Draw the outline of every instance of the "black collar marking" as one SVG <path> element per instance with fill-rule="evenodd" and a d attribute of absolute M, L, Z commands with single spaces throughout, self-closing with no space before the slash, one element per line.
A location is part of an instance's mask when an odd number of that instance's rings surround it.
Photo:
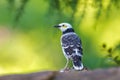
<path fill-rule="evenodd" d="M 66 30 L 62 33 L 65 34 L 70 32 L 74 32 L 75 31 L 71 28 L 70 28 Z"/>

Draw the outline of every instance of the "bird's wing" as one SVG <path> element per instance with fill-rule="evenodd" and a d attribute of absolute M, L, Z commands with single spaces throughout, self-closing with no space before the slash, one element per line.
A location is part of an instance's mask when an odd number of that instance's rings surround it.
<path fill-rule="evenodd" d="M 83 52 L 82 54 L 82 47 L 80 38 L 75 34 L 71 34 L 69 35 L 63 36 L 62 38 L 62 42 L 61 43 L 65 53 L 68 55 L 77 55 L 75 54 L 82 56 Z"/>

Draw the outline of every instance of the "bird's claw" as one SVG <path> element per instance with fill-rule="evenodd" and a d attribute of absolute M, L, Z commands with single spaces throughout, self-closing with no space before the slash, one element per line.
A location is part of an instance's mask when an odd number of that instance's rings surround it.
<path fill-rule="evenodd" d="M 71 69 L 67 67 L 68 68 L 61 69 L 60 72 L 66 72 L 71 70 Z"/>
<path fill-rule="evenodd" d="M 68 68 L 61 69 L 60 72 L 64 72 L 73 71 L 88 71 L 88 69 L 89 68 L 85 67 L 81 70 L 75 70 L 74 67 L 70 68 L 66 67 Z"/>

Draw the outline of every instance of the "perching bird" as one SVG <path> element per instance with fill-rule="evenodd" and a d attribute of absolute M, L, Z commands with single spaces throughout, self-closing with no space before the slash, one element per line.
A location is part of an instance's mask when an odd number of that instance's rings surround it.
<path fill-rule="evenodd" d="M 71 60 L 73 64 L 73 68 L 76 70 L 82 70 L 84 68 L 82 63 L 82 59 L 81 59 L 83 54 L 82 50 L 82 46 L 80 38 L 78 36 L 74 31 L 72 27 L 69 23 L 61 23 L 55 26 L 55 27 L 60 29 L 62 32 L 63 33 L 61 37 L 61 44 L 64 55 L 66 57 L 67 61 L 66 65 L 65 65 L 64 69 L 66 69 L 68 66 L 69 61 Z"/>

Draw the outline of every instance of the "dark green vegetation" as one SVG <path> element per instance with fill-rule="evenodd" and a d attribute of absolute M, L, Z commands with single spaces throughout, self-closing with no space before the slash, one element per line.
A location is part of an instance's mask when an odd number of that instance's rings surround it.
<path fill-rule="evenodd" d="M 45 70 L 57 70 L 62 69 L 66 62 L 66 60 L 63 55 L 62 52 L 60 45 L 60 35 L 61 35 L 60 31 L 52 27 L 56 24 L 63 22 L 68 22 L 72 24 L 77 34 L 81 37 L 84 51 L 84 55 L 83 60 L 84 65 L 91 69 L 100 68 L 104 68 L 114 66 L 119 66 L 120 64 L 120 9 L 120 1 L 118 0 L 0 0 L 0 74 L 13 73 L 21 73 Z"/>

